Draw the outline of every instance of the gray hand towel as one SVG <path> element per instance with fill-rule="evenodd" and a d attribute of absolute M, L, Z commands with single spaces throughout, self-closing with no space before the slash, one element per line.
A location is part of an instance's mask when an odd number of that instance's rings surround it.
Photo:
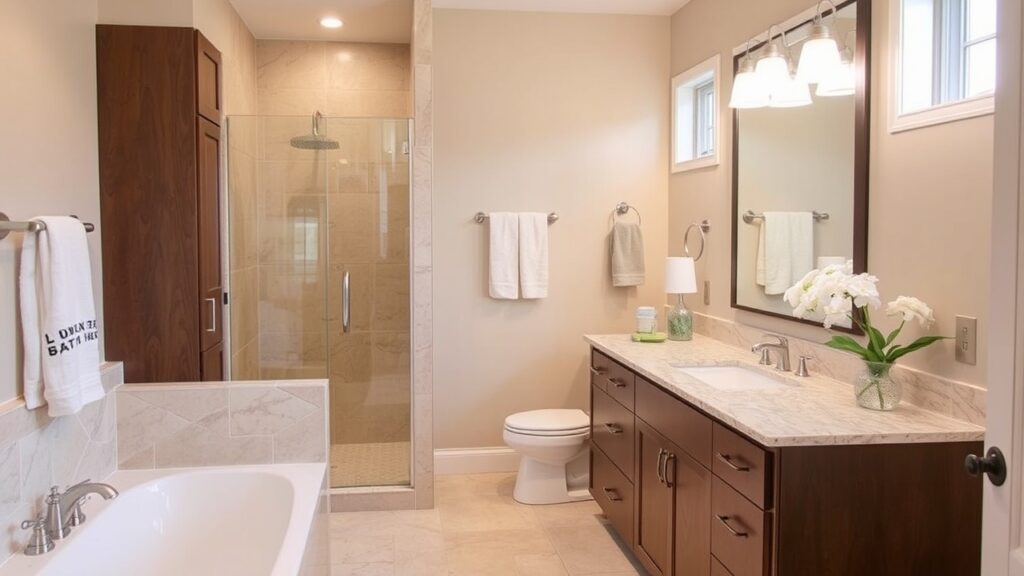
<path fill-rule="evenodd" d="M 612 285 L 618 287 L 639 286 L 645 283 L 645 268 L 642 230 L 638 224 L 615 222 L 611 235 L 611 255 Z"/>

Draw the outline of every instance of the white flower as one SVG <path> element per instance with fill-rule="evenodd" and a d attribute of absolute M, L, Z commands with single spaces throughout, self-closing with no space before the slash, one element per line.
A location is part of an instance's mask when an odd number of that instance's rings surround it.
<path fill-rule="evenodd" d="M 932 309 L 922 301 L 913 297 L 899 296 L 897 299 L 887 304 L 886 313 L 889 316 L 902 316 L 904 322 L 918 320 L 922 326 L 926 328 L 932 325 L 935 321 Z"/>
<path fill-rule="evenodd" d="M 881 304 L 877 288 L 878 278 L 866 273 L 853 275 L 853 261 L 848 261 L 843 264 L 829 266 L 821 270 L 813 270 L 784 293 L 784 299 L 793 309 L 793 315 L 800 318 L 819 313 L 824 315 L 823 323 L 826 328 L 831 328 L 833 324 L 846 320 L 852 313 L 854 306 L 860 307 L 867 306 L 878 308 Z"/>

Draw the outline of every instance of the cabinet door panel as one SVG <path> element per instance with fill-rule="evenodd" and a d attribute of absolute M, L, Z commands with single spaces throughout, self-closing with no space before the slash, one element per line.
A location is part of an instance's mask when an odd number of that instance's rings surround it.
<path fill-rule="evenodd" d="M 205 351 L 222 342 L 224 329 L 222 318 L 223 299 L 221 277 L 220 198 L 220 128 L 201 117 L 198 121 L 198 157 L 199 259 L 199 297 L 201 349 Z"/>
<path fill-rule="evenodd" d="M 635 447 L 634 432 L 634 414 L 595 386 L 592 390 L 592 414 L 591 437 L 593 443 L 601 448 L 621 471 L 632 481 L 634 470 L 634 451 Z"/>
<path fill-rule="evenodd" d="M 593 447 L 591 451 L 591 494 L 602 509 L 605 515 L 627 545 L 632 546 L 633 542 L 634 498 L 634 492 L 633 485 L 598 447 Z"/>
<path fill-rule="evenodd" d="M 637 446 L 636 450 L 637 466 L 635 476 L 637 507 L 637 524 L 635 540 L 635 549 L 638 558 L 649 572 L 658 576 L 667 576 L 672 574 L 674 506 L 674 489 L 665 482 L 663 472 L 667 455 L 671 452 L 670 443 L 650 427 L 639 420 L 636 429 Z"/>
<path fill-rule="evenodd" d="M 693 459 L 673 448 L 673 457 L 667 467 L 667 475 L 674 485 L 675 495 L 675 553 L 674 572 L 675 576 L 708 576 L 710 568 L 711 548 L 711 540 L 709 518 L 711 510 L 712 475 L 710 471 Z"/>
<path fill-rule="evenodd" d="M 224 360 L 223 343 L 218 343 L 209 349 L 203 352 L 201 356 L 201 373 L 202 381 L 207 382 L 216 382 L 224 380 L 223 373 Z"/>
<path fill-rule="evenodd" d="M 771 475 L 768 471 L 771 464 L 771 455 L 755 444 L 722 425 L 716 422 L 713 431 L 713 441 L 714 453 L 713 472 L 761 508 L 766 509 L 771 507 L 770 494 L 771 496 L 770 483 Z"/>
<path fill-rule="evenodd" d="M 713 477 L 711 527 L 713 554 L 736 576 L 762 576 L 767 573 L 770 537 L 769 513 L 764 512 L 719 478 Z"/>
<path fill-rule="evenodd" d="M 592 383 L 604 391 L 629 410 L 634 410 L 635 375 L 626 367 L 598 351 L 594 350 L 592 354 Z"/>
<path fill-rule="evenodd" d="M 222 75 L 223 71 L 221 53 L 197 30 L 195 34 L 196 54 L 196 100 L 198 113 L 215 124 L 220 125 L 222 116 Z"/>
<path fill-rule="evenodd" d="M 651 426 L 666 438 L 680 447 L 704 466 L 711 468 L 712 434 L 712 420 L 686 403 L 638 375 L 636 379 L 636 416 Z"/>

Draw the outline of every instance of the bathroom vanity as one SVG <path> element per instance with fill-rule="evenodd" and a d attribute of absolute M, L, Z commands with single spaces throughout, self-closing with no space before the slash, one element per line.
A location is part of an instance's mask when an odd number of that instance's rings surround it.
<path fill-rule="evenodd" d="M 630 342 L 628 336 L 587 336 L 591 347 L 591 491 L 613 527 L 650 574 L 662 576 L 863 575 L 977 575 L 981 556 L 982 480 L 967 475 L 962 465 L 966 456 L 982 450 L 983 428 L 906 405 L 886 414 L 855 407 L 850 387 L 823 377 L 798 378 L 755 365 L 746 352 L 698 335 L 691 343 L 643 344 Z M 727 367 L 754 375 L 747 385 L 742 377 L 718 381 L 693 376 L 706 367 Z"/>

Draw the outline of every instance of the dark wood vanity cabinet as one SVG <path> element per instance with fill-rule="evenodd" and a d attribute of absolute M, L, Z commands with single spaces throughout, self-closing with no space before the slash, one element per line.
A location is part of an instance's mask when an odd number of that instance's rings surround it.
<path fill-rule="evenodd" d="M 979 573 L 981 553 L 981 482 L 962 471 L 964 456 L 982 449 L 980 442 L 806 446 L 766 448 L 641 377 L 598 350 L 593 350 L 591 366 L 591 492 L 614 528 L 649 574 L 657 576 L 901 576 L 915 574 L 962 576 Z"/>
<path fill-rule="evenodd" d="M 224 338 L 221 250 L 221 176 L 222 70 L 220 53 L 198 31 L 188 28 L 99 25 L 96 30 L 99 153 L 106 357 L 124 361 L 126 382 L 222 381 Z"/>

